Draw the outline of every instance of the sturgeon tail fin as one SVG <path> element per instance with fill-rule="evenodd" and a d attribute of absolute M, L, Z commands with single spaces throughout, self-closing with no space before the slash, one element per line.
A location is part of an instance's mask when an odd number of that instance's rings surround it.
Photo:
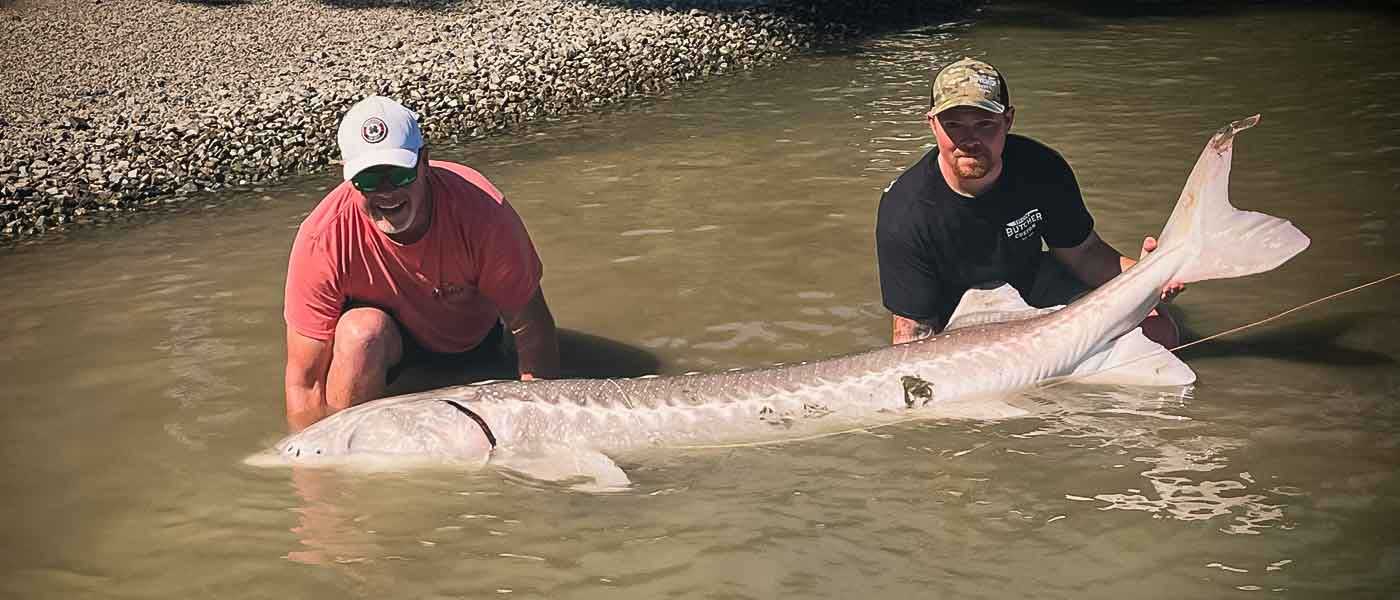
<path fill-rule="evenodd" d="M 1230 204 L 1227 191 L 1234 136 L 1257 124 L 1261 116 L 1255 115 L 1232 123 L 1216 132 L 1206 146 L 1189 176 L 1180 198 L 1159 239 L 1158 253 L 1168 250 L 1184 250 L 1195 254 L 1175 276 L 1177 280 L 1188 282 L 1245 276 L 1274 269 L 1308 247 L 1310 240 L 1288 221 L 1260 213 L 1239 210 Z"/>

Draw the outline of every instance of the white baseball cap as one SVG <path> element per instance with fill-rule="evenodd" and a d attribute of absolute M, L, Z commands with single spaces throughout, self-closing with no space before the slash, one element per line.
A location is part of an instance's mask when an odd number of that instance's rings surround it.
<path fill-rule="evenodd" d="M 370 96 L 358 102 L 347 111 L 338 128 L 338 144 L 342 154 L 344 179 L 348 180 L 366 168 L 381 165 L 390 165 L 402 167 L 413 167 L 417 164 L 418 152 L 423 146 L 421 130 L 417 121 L 417 115 L 392 99 L 381 96 Z"/>

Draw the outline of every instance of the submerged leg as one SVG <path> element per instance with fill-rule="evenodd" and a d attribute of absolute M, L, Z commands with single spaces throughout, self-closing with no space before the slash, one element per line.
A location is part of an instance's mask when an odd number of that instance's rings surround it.
<path fill-rule="evenodd" d="M 386 387 L 386 372 L 401 360 L 403 351 L 402 337 L 397 324 L 387 313 L 376 308 L 360 307 L 345 312 L 337 324 L 332 358 L 326 385 L 326 403 L 337 411 L 382 396 Z"/>

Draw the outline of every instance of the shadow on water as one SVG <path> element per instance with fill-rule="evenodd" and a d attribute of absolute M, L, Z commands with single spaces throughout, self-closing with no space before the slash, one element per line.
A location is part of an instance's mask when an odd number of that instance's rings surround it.
<path fill-rule="evenodd" d="M 1396 358 L 1380 352 L 1344 347 L 1337 340 L 1347 333 L 1380 324 L 1388 315 L 1378 312 L 1343 314 L 1271 329 L 1234 338 L 1222 338 L 1181 350 L 1179 354 L 1183 360 L 1190 361 L 1205 358 L 1220 358 L 1246 356 L 1270 358 L 1300 363 L 1336 366 L 1368 367 L 1395 365 Z M 1193 340 L 1202 338 L 1187 327 L 1183 327 L 1183 340 Z"/>
<path fill-rule="evenodd" d="M 572 330 L 561 329 L 559 335 L 560 343 L 561 367 L 564 376 L 580 378 L 601 378 L 634 377 L 657 373 L 661 367 L 660 360 L 649 351 L 606 338 Z"/>
<path fill-rule="evenodd" d="M 657 373 L 661 365 L 659 359 L 649 351 L 614 340 L 578 331 L 560 328 L 559 333 L 561 376 L 568 378 L 604 378 L 635 377 Z M 468 366 L 463 370 L 447 370 L 413 367 L 406 369 L 401 377 L 393 383 L 387 391 L 389 395 L 405 394 L 487 380 L 506 380 L 518 377 L 513 354 L 498 360 Z"/>

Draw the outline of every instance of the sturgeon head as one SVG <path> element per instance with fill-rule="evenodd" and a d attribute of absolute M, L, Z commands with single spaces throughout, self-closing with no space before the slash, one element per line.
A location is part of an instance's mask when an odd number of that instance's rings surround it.
<path fill-rule="evenodd" d="M 446 395 L 442 389 L 432 394 L 415 394 L 359 405 L 340 412 L 282 440 L 268 453 L 254 457 L 249 461 L 256 464 L 333 464 L 353 462 L 360 466 L 367 462 L 394 464 L 403 463 L 454 463 L 483 466 L 491 454 L 494 443 L 479 416 L 467 406 L 468 398 L 475 392 L 469 388 L 459 388 Z"/>

